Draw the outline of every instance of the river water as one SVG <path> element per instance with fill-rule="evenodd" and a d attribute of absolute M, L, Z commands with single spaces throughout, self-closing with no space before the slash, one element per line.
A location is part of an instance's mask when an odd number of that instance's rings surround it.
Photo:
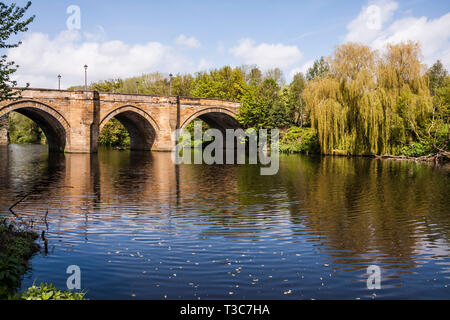
<path fill-rule="evenodd" d="M 281 156 L 278 175 L 261 177 L 259 167 L 254 165 L 173 165 L 170 153 L 159 153 L 101 150 L 98 155 L 49 154 L 45 146 L 12 146 L 0 148 L 0 215 L 14 218 L 7 209 L 23 196 L 29 195 L 13 209 L 15 213 L 40 233 L 45 229 L 49 243 L 49 251 L 35 254 L 22 284 L 22 291 L 34 283 L 51 282 L 58 288 L 66 289 L 67 266 L 76 265 L 81 268 L 81 285 L 89 299 L 382 299 L 450 299 L 450 176 L 448 172 L 416 163 L 356 158 Z M 367 288 L 367 267 L 374 264 L 381 269 L 380 290 Z"/>

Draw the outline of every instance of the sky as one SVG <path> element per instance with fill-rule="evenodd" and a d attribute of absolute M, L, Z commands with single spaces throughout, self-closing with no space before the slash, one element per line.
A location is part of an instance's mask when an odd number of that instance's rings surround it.
<path fill-rule="evenodd" d="M 121 77 L 130 77 L 152 72 L 173 73 L 194 73 L 224 66 L 257 65 L 264 71 L 279 66 L 288 82 L 296 72 L 305 72 L 312 64 L 314 60 L 331 54 L 336 46 L 349 41 L 364 43 L 380 51 L 388 44 L 411 40 L 418 41 L 422 44 L 423 62 L 430 66 L 439 58 L 450 70 L 450 0 L 413 0 L 409 1 L 391 0 L 310 0 L 227 0 L 157 0 L 79 0 L 34 0 L 28 14 L 35 14 L 36 18 L 27 32 L 12 39 L 22 41 L 22 45 L 6 52 L 9 59 L 21 66 L 14 76 L 20 86 L 27 83 L 36 88 L 57 88 L 57 75 L 62 74 L 61 88 L 84 83 L 84 64 L 88 65 L 88 82 Z M 27 1 L 3 1 L 7 4 L 14 2 L 23 6 Z"/>

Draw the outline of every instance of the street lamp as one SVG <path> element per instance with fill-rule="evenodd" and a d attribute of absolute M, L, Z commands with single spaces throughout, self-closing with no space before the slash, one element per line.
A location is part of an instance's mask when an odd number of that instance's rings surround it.
<path fill-rule="evenodd" d="M 86 65 L 84 65 L 85 73 L 85 88 L 86 92 L 88 90 L 87 81 L 87 72 L 88 66 Z"/>
<path fill-rule="evenodd" d="M 172 94 L 172 82 L 173 74 L 171 73 L 169 74 L 170 82 L 170 87 L 169 91 L 170 89 L 169 93 L 169 96 L 173 95 Z"/>
<path fill-rule="evenodd" d="M 61 77 L 62 77 L 60 74 L 56 77 L 58 77 L 58 90 L 61 90 Z"/>
<path fill-rule="evenodd" d="M 137 93 L 138 95 L 139 93 L 139 81 L 136 81 Z"/>

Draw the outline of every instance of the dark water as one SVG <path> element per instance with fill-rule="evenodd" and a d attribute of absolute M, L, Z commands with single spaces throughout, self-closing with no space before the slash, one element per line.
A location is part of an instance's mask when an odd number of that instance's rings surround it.
<path fill-rule="evenodd" d="M 81 269 L 81 284 L 90 299 L 334 299 L 450 298 L 450 177 L 448 172 L 413 163 L 359 159 L 287 156 L 281 157 L 279 174 L 275 176 L 260 176 L 258 166 L 226 166 L 172 165 L 170 154 L 103 151 L 96 155 L 49 155 L 43 146 L 12 146 L 0 150 L 0 216 L 10 216 L 7 208 L 25 194 L 32 193 L 14 209 L 23 220 L 32 221 L 36 231 L 47 230 L 50 252 L 35 255 L 23 282 L 23 290 L 34 283 L 53 282 L 58 288 L 66 288 L 66 267 L 77 264 Z M 368 265 L 378 265 L 381 269 L 381 290 L 368 290 L 366 284 Z"/>

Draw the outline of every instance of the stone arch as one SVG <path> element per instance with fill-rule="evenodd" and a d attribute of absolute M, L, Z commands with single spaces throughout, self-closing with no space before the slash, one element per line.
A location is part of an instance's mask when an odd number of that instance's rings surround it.
<path fill-rule="evenodd" d="M 237 129 L 242 128 L 240 124 L 236 119 L 236 113 L 225 108 L 215 107 L 209 107 L 196 112 L 191 115 L 182 123 L 181 128 L 183 129 L 191 122 L 196 119 L 200 119 L 206 123 L 212 128 L 218 129 L 224 131 L 227 129 Z"/>
<path fill-rule="evenodd" d="M 116 118 L 126 129 L 130 136 L 130 150 L 151 150 L 157 138 L 157 135 L 159 131 L 159 126 L 155 120 L 146 112 L 141 109 L 131 105 L 125 105 L 127 106 L 120 107 L 111 112 L 101 120 L 99 127 L 99 134 L 103 128 L 112 118 Z"/>
<path fill-rule="evenodd" d="M 70 126 L 67 120 L 60 113 L 50 106 L 38 101 L 30 100 L 21 100 L 0 108 L 0 117 L 1 117 L 14 111 L 19 113 L 33 120 L 41 129 L 44 133 L 47 139 L 49 150 L 51 152 L 64 152 L 65 149 L 70 148 Z"/>

